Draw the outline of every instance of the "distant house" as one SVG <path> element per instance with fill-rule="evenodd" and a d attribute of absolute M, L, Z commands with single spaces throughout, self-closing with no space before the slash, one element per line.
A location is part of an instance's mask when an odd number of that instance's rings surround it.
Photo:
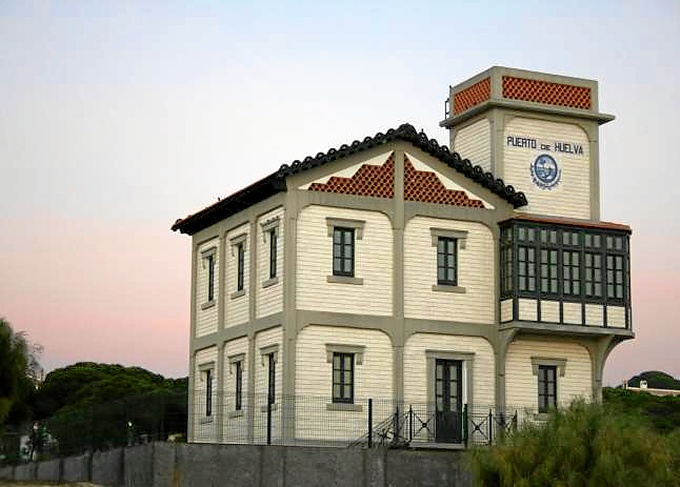
<path fill-rule="evenodd" d="M 466 427 L 463 411 L 473 407 L 500 412 L 520 409 L 539 414 L 579 396 L 600 400 L 603 368 L 608 355 L 619 342 L 633 337 L 630 292 L 629 226 L 600 221 L 599 126 L 614 119 L 598 111 L 598 82 L 500 67 L 494 67 L 450 89 L 446 115 L 440 125 L 450 130 L 451 151 L 407 124 L 280 167 L 270 175 L 200 211 L 175 222 L 172 229 L 192 236 L 190 415 L 189 441 L 230 442 L 263 442 L 262 415 L 273 415 L 273 437 L 283 442 L 304 438 L 349 440 L 365 434 L 366 398 L 376 398 L 375 422 L 389 418 L 396 408 L 412 408 L 426 427 L 427 442 L 460 443 Z"/>
<path fill-rule="evenodd" d="M 646 380 L 641 380 L 638 388 L 629 386 L 627 381 L 624 381 L 623 386 L 624 389 L 629 390 L 633 392 L 645 392 L 657 396 L 680 396 L 680 390 L 674 389 L 649 388 Z"/>

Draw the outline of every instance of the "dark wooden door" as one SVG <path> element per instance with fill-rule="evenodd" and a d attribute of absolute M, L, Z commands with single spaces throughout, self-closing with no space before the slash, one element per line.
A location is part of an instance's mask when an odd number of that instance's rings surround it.
<path fill-rule="evenodd" d="M 435 367 L 436 437 L 436 442 L 453 443 L 460 443 L 462 439 L 462 361 L 454 360 L 436 360 Z"/>

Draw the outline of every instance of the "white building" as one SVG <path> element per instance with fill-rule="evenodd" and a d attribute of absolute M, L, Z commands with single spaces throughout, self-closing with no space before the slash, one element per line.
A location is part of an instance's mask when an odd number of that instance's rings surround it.
<path fill-rule="evenodd" d="M 407 125 L 281 167 L 271 175 L 174 224 L 172 228 L 192 236 L 191 360 L 189 441 L 265 442 L 263 425 L 269 410 L 274 441 L 353 440 L 367 433 L 367 398 L 374 398 L 372 414 L 375 425 L 408 406 L 420 420 L 417 433 L 421 441 L 458 443 L 478 425 L 460 412 L 476 408 L 508 415 L 517 410 L 540 413 L 578 397 L 600 399 L 603 366 L 608 355 L 619 342 L 632 337 L 629 262 L 629 226 L 600 221 L 599 126 L 614 118 L 598 112 L 596 81 L 495 67 L 451 88 L 443 127 L 449 128 L 452 151 Z"/>

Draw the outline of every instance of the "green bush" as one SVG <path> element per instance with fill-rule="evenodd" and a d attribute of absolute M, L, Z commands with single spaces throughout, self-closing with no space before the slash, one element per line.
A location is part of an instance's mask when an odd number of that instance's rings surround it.
<path fill-rule="evenodd" d="M 526 424 L 516 432 L 505 437 L 495 446 L 471 451 L 471 462 L 477 485 L 485 487 L 578 486 L 680 486 L 680 431 L 665 437 L 652 430 L 641 416 L 620 414 L 602 406 L 577 400 L 566 410 L 552 412 L 544 424 Z"/>

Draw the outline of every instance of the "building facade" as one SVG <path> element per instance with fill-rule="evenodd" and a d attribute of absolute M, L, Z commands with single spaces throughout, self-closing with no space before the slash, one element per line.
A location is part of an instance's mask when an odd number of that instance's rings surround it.
<path fill-rule="evenodd" d="M 189 441 L 261 442 L 263 414 L 271 427 L 266 433 L 284 441 L 333 437 L 345 442 L 366 433 L 365 421 L 351 420 L 366 415 L 366 398 L 374 398 L 371 415 L 377 423 L 390 416 L 396 407 L 417 409 L 429 440 L 457 444 L 466 426 L 460 412 L 476 405 L 498 411 L 524 410 L 538 415 L 578 397 L 600 400 L 604 361 L 617 343 L 633 337 L 630 293 L 629 226 L 599 220 L 599 126 L 614 118 L 598 112 L 596 81 L 498 67 L 494 67 L 450 89 L 443 127 L 449 128 L 451 151 L 407 124 L 279 168 L 269 176 L 199 212 L 177 221 L 171 228 L 192 236 L 190 415 Z M 310 410 L 323 415 L 323 426 L 310 422 Z"/>

